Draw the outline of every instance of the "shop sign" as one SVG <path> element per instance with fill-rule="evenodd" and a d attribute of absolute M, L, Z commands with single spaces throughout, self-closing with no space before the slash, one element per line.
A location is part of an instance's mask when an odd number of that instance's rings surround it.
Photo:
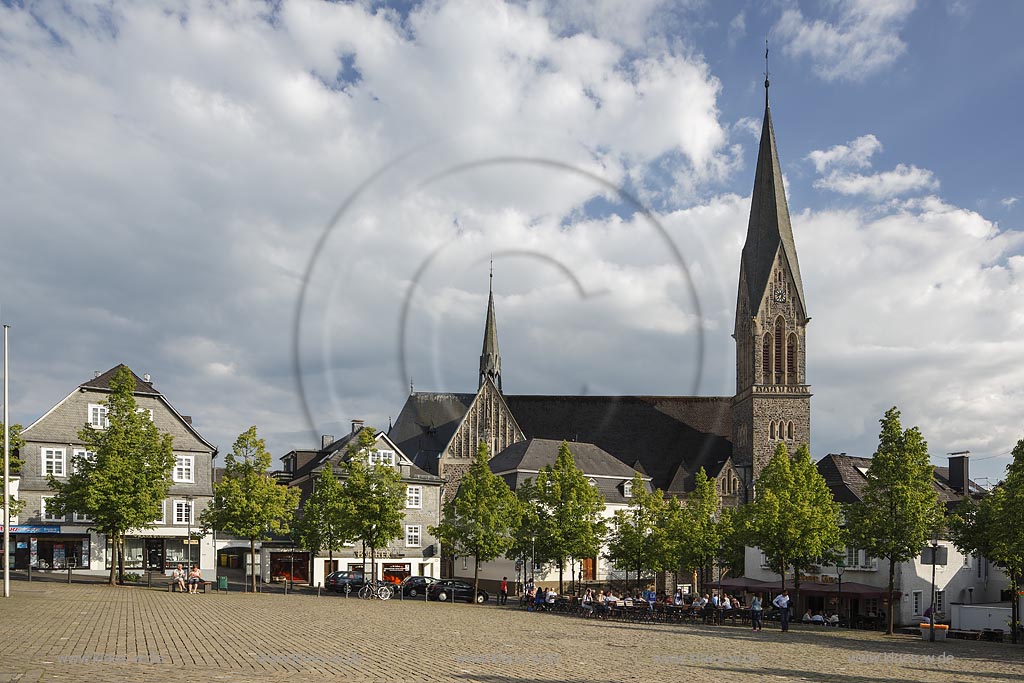
<path fill-rule="evenodd" d="M 60 526 L 16 526 L 12 525 L 10 528 L 10 533 L 46 534 L 57 534 L 61 533 Z M 0 524 L 0 532 L 2 532 L 3 528 Z"/>

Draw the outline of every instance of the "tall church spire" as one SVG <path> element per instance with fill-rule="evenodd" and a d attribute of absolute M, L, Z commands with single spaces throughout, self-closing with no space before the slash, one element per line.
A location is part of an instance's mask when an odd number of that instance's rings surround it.
<path fill-rule="evenodd" d="M 779 250 L 791 277 L 795 297 L 801 313 L 806 313 L 804 293 L 779 161 L 767 92 L 769 82 L 766 74 L 766 102 L 747 232 L 742 254 L 741 270 L 747 291 L 739 293 L 748 297 L 747 302 L 752 313 L 757 311 L 762 297 L 772 280 L 773 269 Z"/>
<path fill-rule="evenodd" d="M 478 388 L 483 386 L 485 378 L 490 378 L 500 392 L 502 390 L 501 379 L 501 361 L 498 346 L 493 290 L 493 260 L 491 263 L 488 304 L 482 350 L 480 358 L 479 381 Z"/>

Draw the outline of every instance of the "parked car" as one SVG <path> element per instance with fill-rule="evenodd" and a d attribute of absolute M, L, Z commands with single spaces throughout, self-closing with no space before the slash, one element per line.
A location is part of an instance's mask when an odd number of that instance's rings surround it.
<path fill-rule="evenodd" d="M 328 590 L 332 590 L 343 594 L 347 585 L 351 592 L 356 592 L 365 584 L 364 573 L 355 571 L 336 571 L 329 574 L 325 577 L 324 587 Z"/>
<path fill-rule="evenodd" d="M 403 596 L 408 597 L 416 597 L 421 596 L 426 593 L 429 586 L 438 581 L 436 578 L 424 576 L 408 576 L 403 580 L 399 586 Z"/>
<path fill-rule="evenodd" d="M 437 581 L 428 586 L 427 591 L 428 599 L 440 601 L 455 600 L 463 600 L 467 602 L 474 602 L 473 586 L 469 582 L 451 579 Z M 486 591 L 480 589 L 475 596 L 475 602 L 480 603 L 488 601 L 489 597 Z"/>

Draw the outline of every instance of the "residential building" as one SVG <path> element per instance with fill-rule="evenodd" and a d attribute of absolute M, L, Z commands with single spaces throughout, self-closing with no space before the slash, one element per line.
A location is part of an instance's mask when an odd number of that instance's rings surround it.
<path fill-rule="evenodd" d="M 358 569 L 370 572 L 371 564 L 376 564 L 376 578 L 396 582 L 409 575 L 440 576 L 440 557 L 438 541 L 428 530 L 440 522 L 443 480 L 421 469 L 383 432 L 379 431 L 375 436 L 374 449 L 365 455 L 370 463 L 389 466 L 399 472 L 406 494 L 402 534 L 387 547 L 375 550 L 376 562 L 372 563 L 361 544 L 351 543 L 333 553 L 321 552 L 315 558 L 297 547 L 284 547 L 280 544 L 263 544 L 261 563 L 264 581 L 271 581 L 281 576 L 290 575 L 294 567 L 306 565 L 305 579 L 313 585 L 322 584 L 325 576 L 332 571 Z M 352 431 L 343 437 L 323 436 L 319 450 L 293 450 L 281 457 L 282 469 L 276 473 L 280 481 L 301 490 L 300 513 L 313 491 L 318 477 L 328 462 L 339 479 L 344 479 L 343 464 L 350 460 L 349 446 L 363 428 L 362 420 L 352 420 Z"/>
<path fill-rule="evenodd" d="M 77 458 L 90 456 L 78 433 L 88 423 L 98 430 L 106 427 L 106 402 L 111 393 L 110 381 L 124 365 L 119 365 L 82 383 L 22 432 L 25 443 L 20 452 L 23 462 L 19 495 L 25 504 L 16 527 L 13 523 L 16 568 L 57 569 L 71 566 L 96 570 L 109 569 L 113 555 L 108 539 L 91 528 L 91 520 L 78 513 L 57 517 L 47 512 L 45 503 L 52 494 L 46 477 L 51 474 L 58 479 L 69 476 Z M 141 378 L 133 374 L 136 385 L 134 396 L 140 410 L 146 411 L 159 430 L 172 435 L 175 460 L 168 497 L 163 501 L 161 517 L 148 528 L 129 530 L 125 543 L 125 568 L 135 570 L 166 571 L 185 561 L 199 562 L 201 570 L 212 570 L 214 562 L 213 543 L 210 537 L 195 537 L 188 543 L 188 531 L 198 531 L 195 524 L 199 514 L 212 499 L 212 464 L 218 449 L 202 437 L 193 425 L 191 417 L 179 413 L 162 393 L 155 388 L 148 374 Z"/>
<path fill-rule="evenodd" d="M 617 511 L 627 509 L 633 495 L 633 476 L 640 474 L 646 488 L 651 491 L 651 478 L 626 465 L 599 447 L 589 443 L 568 442 L 576 466 L 601 494 L 605 503 L 601 516 L 609 521 Z M 548 439 L 531 439 L 511 445 L 489 461 L 489 466 L 514 492 L 527 481 L 536 479 L 541 469 L 554 465 L 562 442 Z M 503 577 L 508 577 L 510 584 L 523 582 L 532 577 L 538 585 L 558 587 L 559 569 L 555 563 L 534 563 L 534 557 L 502 557 L 481 565 L 479 572 L 482 587 L 495 592 Z M 621 579 L 624 574 L 613 568 L 607 557 L 607 547 L 605 543 L 594 556 L 572 559 L 572 566 L 563 567 L 563 582 L 568 585 L 571 581 L 598 582 Z M 475 558 L 470 556 L 453 558 L 450 575 L 472 581 L 475 571 Z"/>

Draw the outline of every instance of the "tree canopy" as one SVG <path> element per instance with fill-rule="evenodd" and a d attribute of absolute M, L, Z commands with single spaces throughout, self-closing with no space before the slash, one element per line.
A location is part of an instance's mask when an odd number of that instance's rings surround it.
<path fill-rule="evenodd" d="M 627 572 L 627 584 L 629 570 L 634 570 L 639 585 L 643 571 L 651 571 L 661 568 L 665 555 L 663 548 L 656 545 L 661 537 L 657 530 L 659 524 L 664 518 L 667 503 L 660 490 L 648 491 L 642 477 L 637 472 L 631 483 L 631 498 L 628 508 L 614 512 L 607 553 L 608 557 L 616 568 Z"/>
<path fill-rule="evenodd" d="M 8 438 L 10 448 L 9 459 L 9 475 L 14 476 L 19 475 L 24 461 L 17 456 L 24 444 L 24 439 L 20 436 L 23 428 L 21 424 L 12 424 L 9 429 Z M 10 504 L 10 516 L 17 516 L 24 507 L 24 501 L 16 499 L 11 493 Z M 3 457 L 2 448 L 2 435 L 3 423 L 0 421 L 0 457 Z M 4 502 L 0 493 L 0 509 L 4 508 Z"/>
<path fill-rule="evenodd" d="M 351 540 L 345 537 L 345 511 L 341 493 L 341 484 L 335 476 L 331 464 L 327 462 L 316 479 L 313 490 L 303 506 L 301 516 L 295 524 L 297 538 L 300 545 L 310 551 L 314 557 L 326 551 L 331 559 L 335 551 L 340 550 L 344 542 Z"/>
<path fill-rule="evenodd" d="M 847 507 L 847 530 L 853 543 L 871 555 L 888 560 L 888 617 L 887 634 L 893 634 L 893 599 L 896 565 L 916 557 L 941 524 L 943 515 L 934 486 L 934 469 L 929 460 L 927 444 L 917 427 L 902 430 L 899 409 L 892 407 L 882 417 L 879 444 L 866 473 L 867 480 L 861 501 Z"/>
<path fill-rule="evenodd" d="M 133 375 L 127 367 L 122 367 L 110 381 L 110 397 L 102 403 L 107 407 L 107 425 L 101 430 L 86 424 L 77 434 L 91 455 L 74 457 L 69 475 L 63 480 L 48 475 L 49 485 L 56 495 L 47 502 L 47 511 L 58 516 L 74 512 L 92 520 L 91 526 L 111 539 L 115 552 L 123 553 L 123 537 L 128 530 L 147 528 L 163 516 L 163 502 L 169 490 L 174 459 L 171 434 L 159 433 L 146 411 L 139 411 L 134 397 L 135 383 Z M 123 562 L 111 562 L 110 583 L 114 584 L 117 569 Z"/>
<path fill-rule="evenodd" d="M 269 540 L 272 534 L 287 534 L 301 495 L 298 489 L 278 484 L 268 471 L 271 459 L 263 439 L 258 437 L 256 427 L 252 426 L 237 438 L 230 453 L 226 456 L 224 475 L 221 481 L 215 484 L 213 501 L 200 515 L 200 524 L 205 529 L 217 529 L 249 540 L 252 570 L 252 589 L 256 590 L 256 568 L 255 541 Z"/>
<path fill-rule="evenodd" d="M 492 472 L 488 464 L 489 458 L 487 445 L 481 442 L 469 469 L 463 477 L 455 497 L 445 505 L 443 522 L 430 530 L 439 538 L 444 550 L 454 556 L 474 556 L 474 579 L 475 591 L 479 591 L 479 568 L 481 563 L 493 560 L 507 552 L 513 543 L 513 532 L 519 526 L 520 508 L 519 500 L 503 480 Z"/>

